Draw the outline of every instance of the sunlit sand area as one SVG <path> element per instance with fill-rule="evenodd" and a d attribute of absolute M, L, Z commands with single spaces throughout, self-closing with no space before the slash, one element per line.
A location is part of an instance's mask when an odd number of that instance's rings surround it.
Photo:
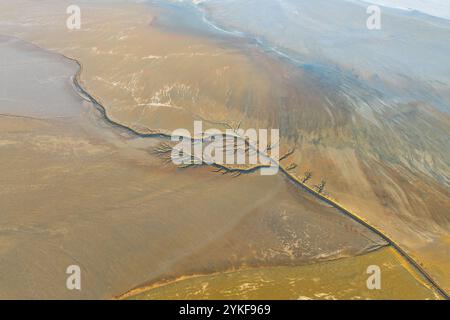
<path fill-rule="evenodd" d="M 126 297 L 150 299 L 181 298 L 296 299 L 438 299 L 444 296 L 439 290 L 450 290 L 450 231 L 449 152 L 448 78 L 432 65 L 421 80 L 406 79 L 397 68 L 390 79 L 390 64 L 375 72 L 376 61 L 355 61 L 354 67 L 343 64 L 344 49 L 313 51 L 306 33 L 303 44 L 286 40 L 299 26 L 286 18 L 287 32 L 278 42 L 259 25 L 251 14 L 245 29 L 239 16 L 251 10 L 235 1 L 203 3 L 199 9 L 188 2 L 78 1 L 83 13 L 81 30 L 66 29 L 66 9 L 71 1 L 2 1 L 0 5 L 0 161 L 0 298 L 109 298 Z M 164 161 L 154 151 L 175 128 L 191 129 L 195 120 L 202 120 L 205 128 L 280 128 L 280 154 L 290 154 L 280 162 L 283 170 L 276 176 L 261 176 L 257 172 L 236 176 L 218 173 L 210 166 L 182 169 Z M 442 21 L 431 23 L 389 11 L 385 19 L 396 26 L 433 34 L 433 41 L 450 35 L 450 27 Z M 66 290 L 66 267 L 75 264 L 83 269 L 83 290 Z M 383 290 L 367 290 L 367 266 L 378 263 L 383 269 Z M 312 189 L 326 179 L 325 201 Z M 343 11 L 350 16 L 360 7 L 347 1 Z M 314 173 L 304 189 L 299 182 L 307 171 Z M 370 45 L 360 45 L 358 53 L 364 56 Z M 407 63 L 422 60 L 421 51 Z M 345 28 L 344 18 L 334 30 Z M 312 5 L 306 8 L 316 20 Z M 319 31 L 316 37 L 329 44 Z"/>
<path fill-rule="evenodd" d="M 254 300 L 277 299 L 284 300 L 298 299 L 302 300 L 371 299 L 437 299 L 434 293 L 420 283 L 403 267 L 401 259 L 396 258 L 395 252 L 389 247 L 366 255 L 303 266 L 293 267 L 275 267 L 248 269 L 210 275 L 201 275 L 183 278 L 171 283 L 155 285 L 151 287 L 145 287 L 133 290 L 120 298 L 130 299 L 177 299 L 214 299 L 247 299 Z M 366 269 L 367 265 L 380 265 L 383 271 L 382 290 L 367 290 L 365 282 L 367 278 Z"/>

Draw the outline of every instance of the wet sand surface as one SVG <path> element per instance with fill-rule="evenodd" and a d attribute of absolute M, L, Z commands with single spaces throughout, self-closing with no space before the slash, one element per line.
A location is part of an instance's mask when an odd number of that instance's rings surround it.
<path fill-rule="evenodd" d="M 296 114 L 297 104 L 292 102 L 287 108 L 294 119 L 281 125 L 298 134 L 297 145 L 296 153 L 287 161 L 298 163 L 296 170 L 300 176 L 306 169 L 328 177 L 328 192 L 347 208 L 358 213 L 405 249 L 432 274 L 446 290 L 450 290 L 450 257 L 449 253 L 450 217 L 450 187 L 449 183 L 450 161 L 450 65 L 447 60 L 450 53 L 450 21 L 411 12 L 382 8 L 382 28 L 374 32 L 366 28 L 367 4 L 360 1 L 296 0 L 275 1 L 269 0 L 211 0 L 199 5 L 211 23 L 225 30 L 257 39 L 281 57 L 285 56 L 315 79 L 318 96 L 326 98 L 302 106 L 303 113 Z"/>
<path fill-rule="evenodd" d="M 85 264 L 93 286 L 80 294 L 85 297 L 111 297 L 142 283 L 192 274 L 232 269 L 241 266 L 292 265 L 366 252 L 380 245 L 380 239 L 327 206 L 316 201 L 279 177 L 242 176 L 236 179 L 212 173 L 206 168 L 183 170 L 161 166 L 161 161 L 150 154 L 149 148 L 158 142 L 138 139 L 104 122 L 88 103 L 77 97 L 68 79 L 76 72 L 75 64 L 64 62 L 55 76 L 38 68 L 35 72 L 23 66 L 2 73 L 4 83 L 14 81 L 3 87 L 6 114 L 16 107 L 17 115 L 47 118 L 42 120 L 2 116 L 2 156 L 8 164 L 2 177 L 4 199 L 0 203 L 5 212 L 5 234 L 14 235 L 3 242 L 2 267 L 16 275 L 5 279 L 9 291 L 17 295 L 38 296 L 40 283 L 27 265 L 37 254 L 47 258 L 34 261 L 45 282 L 46 295 L 76 297 L 77 293 L 65 292 L 65 267 L 74 256 Z M 447 117 L 438 111 L 408 104 L 382 111 L 386 119 L 372 111 L 383 106 L 384 101 L 366 101 L 368 93 L 350 76 L 342 84 L 351 87 L 353 96 L 339 96 L 335 84 L 341 84 L 340 74 L 314 65 L 297 69 L 241 38 L 230 40 L 195 25 L 185 34 L 163 19 L 172 11 L 166 7 L 104 2 L 83 1 L 83 28 L 79 31 L 68 31 L 65 25 L 67 1 L 46 1 L 37 5 L 31 1 L 2 2 L 0 33 L 13 35 L 77 59 L 83 64 L 81 83 L 105 108 L 112 119 L 142 133 L 167 132 L 180 127 L 189 129 L 195 119 L 207 119 L 213 128 L 222 123 L 260 128 L 276 127 L 282 129 L 282 152 L 296 145 L 296 153 L 282 164 L 298 163 L 294 173 L 301 177 L 306 170 L 314 170 L 313 185 L 326 178 L 331 196 L 360 214 L 402 244 L 445 285 L 448 280 L 448 217 L 449 202 L 446 172 Z M 27 84 L 29 97 L 13 90 L 22 82 L 8 76 L 23 71 L 29 79 L 44 82 Z M 55 250 L 44 255 L 31 233 Z M 411 133 L 412 126 L 438 139 L 423 138 Z M 53 261 L 55 256 L 62 260 L 53 269 L 45 270 L 48 261 Z M 47 94 L 46 83 L 62 94 Z M 15 60 L 3 58 L 2 63 L 12 67 Z M 14 283 L 21 280 L 28 285 L 15 288 Z M 39 102 L 27 110 L 27 101 Z M 40 71 L 47 75 L 47 80 L 36 76 Z M 69 101 L 56 111 L 61 99 Z M 55 282 L 49 274 L 57 274 L 60 280 Z M 421 146 L 416 153 L 411 141 Z M 45 233 L 56 234 L 51 242 Z M 19 7 L 27 7 L 27 14 L 23 15 Z"/>
<path fill-rule="evenodd" d="M 274 299 L 287 300 L 298 299 L 302 300 L 373 299 L 436 299 L 435 295 L 427 288 L 416 281 L 408 271 L 402 266 L 402 259 L 397 257 L 394 251 L 390 248 L 385 248 L 375 252 L 356 257 L 295 267 L 273 267 L 252 269 L 209 275 L 201 275 L 183 278 L 171 283 L 157 285 L 150 288 L 133 291 L 121 298 L 142 300 L 173 299 L 187 300 L 209 299 L 213 300 L 222 299 L 244 299 L 257 300 Z M 383 276 L 381 284 L 382 290 L 367 290 L 365 282 L 367 278 L 367 265 L 376 265 L 380 266 Z"/>
<path fill-rule="evenodd" d="M 120 294 L 142 283 L 189 274 L 214 272 L 248 266 L 293 265 L 361 254 L 385 245 L 384 241 L 359 225 L 300 191 L 280 176 L 265 177 L 254 174 L 233 178 L 214 173 L 208 167 L 184 170 L 166 166 L 150 152 L 159 140 L 138 138 L 105 122 L 94 106 L 77 95 L 71 79 L 78 69 L 74 62 L 14 39 L 3 37 L 0 44 L 2 59 L 2 87 L 7 89 L 7 83 L 20 84 L 20 101 L 13 90 L 3 91 L 1 99 L 11 102 L 0 106 L 0 156 L 2 165 L 0 201 L 0 297 L 5 298 L 109 298 Z M 80 265 L 82 272 L 82 288 L 80 292 L 66 290 L 66 268 L 73 264 Z M 42 78 L 41 70 L 47 71 Z"/>

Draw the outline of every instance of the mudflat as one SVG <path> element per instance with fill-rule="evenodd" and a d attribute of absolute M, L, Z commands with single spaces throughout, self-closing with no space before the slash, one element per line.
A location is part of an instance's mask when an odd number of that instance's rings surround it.
<path fill-rule="evenodd" d="M 237 179 L 219 174 L 206 167 L 184 170 L 164 165 L 151 151 L 159 143 L 158 139 L 141 138 L 108 123 L 92 103 L 77 95 L 72 78 L 78 67 L 74 62 L 16 39 L 3 37 L 0 44 L 1 53 L 7 63 L 1 67 L 9 79 L 2 79 L 2 88 L 21 82 L 20 99 L 12 89 L 3 92 L 1 99 L 9 101 L 0 108 L 1 189 L 0 252 L 1 298 L 108 298 L 119 295 L 140 284 L 190 274 L 223 271 L 248 266 L 294 265 L 362 254 L 387 244 L 378 236 L 301 191 L 280 176 L 243 175 Z M 81 291 L 70 291 L 66 289 L 67 267 L 74 264 L 79 265 L 83 271 L 83 286 Z"/>
<path fill-rule="evenodd" d="M 164 164 L 150 152 L 160 141 L 142 138 L 107 122 L 91 103 L 77 95 L 71 79 L 78 69 L 73 61 L 11 38 L 2 40 L 2 88 L 0 156 L 3 162 L 1 201 L 3 237 L 0 262 L 4 297 L 113 297 L 141 284 L 173 279 L 184 275 L 203 274 L 249 267 L 293 266 L 367 253 L 387 244 L 380 237 L 295 187 L 281 176 L 242 175 L 238 178 L 216 174 L 206 167 L 182 170 Z M 298 67 L 274 56 L 245 38 L 233 39 L 194 27 L 185 33 L 175 21 L 167 21 L 173 9 L 160 5 L 83 1 L 83 28 L 78 31 L 68 31 L 65 24 L 67 1 L 21 1 L 2 3 L 0 31 L 78 60 L 83 67 L 79 82 L 105 109 L 111 119 L 139 133 L 168 133 L 177 128 L 191 129 L 194 120 L 203 120 L 212 127 L 236 126 L 260 128 L 280 128 L 282 152 L 295 147 L 295 153 L 281 164 L 286 167 L 297 164 L 292 173 L 300 178 L 308 169 L 314 172 L 311 186 L 327 178 L 327 191 L 331 197 L 363 217 L 405 248 L 444 288 L 448 288 L 448 219 L 449 201 L 447 169 L 448 115 L 425 104 L 406 103 L 376 113 L 386 102 L 365 100 L 369 94 L 353 77 L 314 64 Z M 81 293 L 67 291 L 65 267 L 78 263 L 86 273 L 86 285 Z M 342 94 L 337 83 L 350 90 Z M 429 135 L 415 135 L 417 129 Z"/>

